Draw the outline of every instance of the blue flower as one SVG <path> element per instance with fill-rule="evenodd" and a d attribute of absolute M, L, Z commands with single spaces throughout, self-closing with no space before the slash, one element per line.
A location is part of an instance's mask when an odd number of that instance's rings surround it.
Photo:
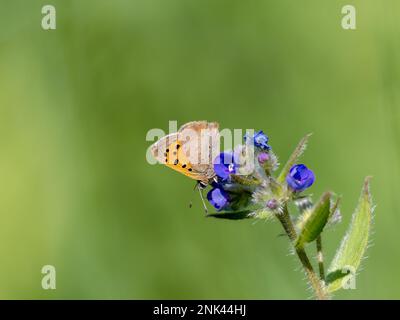
<path fill-rule="evenodd" d="M 224 153 L 219 153 L 221 154 L 215 158 L 213 165 L 214 171 L 218 177 L 219 177 L 223 180 L 227 180 L 231 174 L 236 174 L 237 164 L 235 161 L 235 157 L 233 152 L 222 152 Z"/>
<path fill-rule="evenodd" d="M 264 131 L 261 130 L 257 132 L 252 136 L 252 137 L 247 134 L 244 136 L 244 139 L 247 143 L 247 139 L 250 139 L 254 146 L 263 150 L 270 150 L 271 148 L 268 144 L 269 139 L 267 135 L 262 132 Z"/>
<path fill-rule="evenodd" d="M 223 209 L 228 205 L 229 201 L 229 197 L 226 191 L 225 191 L 221 188 L 217 186 L 213 188 L 207 193 L 207 198 L 210 203 L 219 211 Z"/>
<path fill-rule="evenodd" d="M 295 165 L 291 168 L 289 173 L 286 178 L 286 181 L 292 190 L 300 192 L 303 191 L 308 188 L 314 183 L 315 177 L 313 171 L 309 169 L 303 164 L 297 164 L 299 165 Z"/>

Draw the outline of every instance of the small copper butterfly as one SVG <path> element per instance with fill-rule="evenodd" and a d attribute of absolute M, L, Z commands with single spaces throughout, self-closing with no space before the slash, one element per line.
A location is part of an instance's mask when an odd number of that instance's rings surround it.
<path fill-rule="evenodd" d="M 160 163 L 164 164 L 168 167 L 202 183 L 204 187 L 209 184 L 211 180 L 216 176 L 213 167 L 213 161 L 219 152 L 219 124 L 215 122 L 199 121 L 194 121 L 184 124 L 177 132 L 165 136 L 151 146 L 151 153 Z"/>
<path fill-rule="evenodd" d="M 199 190 L 206 212 L 206 209 L 201 191 L 215 179 L 216 175 L 213 168 L 213 160 L 218 156 L 220 144 L 219 128 L 219 124 L 215 122 L 199 121 L 194 121 L 184 124 L 177 132 L 164 136 L 151 146 L 151 152 L 154 158 L 168 167 L 198 182 L 196 186 Z"/>

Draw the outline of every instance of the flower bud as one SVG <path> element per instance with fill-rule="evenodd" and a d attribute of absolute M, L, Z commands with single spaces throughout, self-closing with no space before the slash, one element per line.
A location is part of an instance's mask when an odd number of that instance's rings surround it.
<path fill-rule="evenodd" d="M 270 199 L 272 200 L 268 200 L 266 204 L 267 208 L 273 210 L 277 209 L 279 204 L 277 200 L 275 199 Z"/>
<path fill-rule="evenodd" d="M 270 157 L 268 153 L 263 152 L 258 155 L 258 160 L 260 164 L 264 164 L 266 162 L 270 159 Z"/>

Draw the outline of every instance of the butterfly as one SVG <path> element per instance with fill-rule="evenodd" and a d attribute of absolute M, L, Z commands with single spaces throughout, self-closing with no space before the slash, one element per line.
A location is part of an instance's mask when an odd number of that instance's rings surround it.
<path fill-rule="evenodd" d="M 183 174 L 188 177 L 197 181 L 196 187 L 198 188 L 206 211 L 207 212 L 201 190 L 208 186 L 212 181 L 216 179 L 216 175 L 213 168 L 213 161 L 219 153 L 220 142 L 219 129 L 219 124 L 215 122 L 199 121 L 195 121 L 184 124 L 177 132 L 165 136 L 153 144 L 150 149 L 153 157 L 161 163 L 174 170 Z"/>

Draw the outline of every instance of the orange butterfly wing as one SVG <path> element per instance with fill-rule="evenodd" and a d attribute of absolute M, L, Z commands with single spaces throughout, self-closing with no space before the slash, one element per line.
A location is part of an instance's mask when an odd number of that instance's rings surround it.
<path fill-rule="evenodd" d="M 182 147 L 183 143 L 181 141 L 177 141 L 170 144 L 166 150 L 164 154 L 165 158 L 165 165 L 170 168 L 183 174 L 193 179 L 198 180 L 204 180 L 205 177 L 199 172 L 195 171 L 192 165 L 189 160 L 186 156 L 183 148 Z"/>
<path fill-rule="evenodd" d="M 198 121 L 194 122 L 190 122 L 182 126 L 177 133 L 170 134 L 162 138 L 151 147 L 152 154 L 159 162 L 184 175 L 195 180 L 207 182 L 215 175 L 212 166 L 212 160 L 215 155 L 214 153 L 219 150 L 219 132 L 217 123 L 208 123 L 205 121 Z M 206 129 L 211 130 L 207 132 L 211 141 L 206 140 L 204 146 L 209 149 L 209 153 L 205 152 L 209 159 L 206 159 L 205 163 L 191 163 L 187 154 L 193 152 L 196 157 L 200 151 L 199 147 L 202 143 L 201 131 Z M 192 139 L 187 139 L 189 135 Z M 195 161 L 201 160 L 196 158 Z"/>
<path fill-rule="evenodd" d="M 152 155 L 162 164 L 191 178 L 197 180 L 205 180 L 205 177 L 199 172 L 194 170 L 190 162 L 185 154 L 183 146 L 184 142 L 178 141 L 178 133 L 173 133 L 162 138 L 154 144 L 151 148 Z"/>

